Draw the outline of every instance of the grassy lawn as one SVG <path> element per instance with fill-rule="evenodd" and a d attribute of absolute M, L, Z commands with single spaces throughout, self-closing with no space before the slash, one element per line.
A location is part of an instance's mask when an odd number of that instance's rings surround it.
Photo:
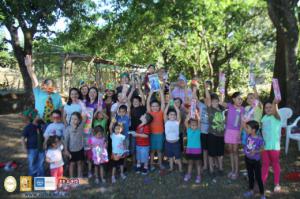
<path fill-rule="evenodd" d="M 124 181 L 117 179 L 117 183 L 113 186 L 109 181 L 104 185 L 95 185 L 92 181 L 87 185 L 81 186 L 77 189 L 70 192 L 71 198 L 126 198 L 130 199 L 135 198 L 152 198 L 150 199 L 160 198 L 229 198 L 228 199 L 243 198 L 243 194 L 247 189 L 248 184 L 246 178 L 241 174 L 238 180 L 234 181 L 230 180 L 226 177 L 226 172 L 224 176 L 218 176 L 214 179 L 204 172 L 202 176 L 202 183 L 198 185 L 194 183 L 194 178 L 186 184 L 183 180 L 183 174 L 178 172 L 168 173 L 160 173 L 157 171 L 153 172 L 146 176 L 142 176 L 129 171 L 127 177 Z M 10 194 L 4 190 L 3 183 L 5 177 L 10 175 L 15 176 L 19 184 L 19 176 L 23 175 L 27 175 L 27 169 L 26 154 L 22 151 L 20 139 L 23 126 L 22 121 L 18 118 L 16 114 L 10 114 L 8 115 L 0 115 L 0 159 L 2 163 L 11 160 L 17 161 L 19 167 L 15 171 L 7 172 L 2 169 L 0 171 L 1 186 L 0 193 L 0 198 L 24 198 L 24 193 L 19 193 L 19 186 L 14 193 Z M 300 198 L 300 182 L 291 182 L 284 179 L 285 174 L 292 171 L 300 171 L 300 154 L 297 150 L 296 142 L 291 141 L 288 157 L 282 151 L 281 160 L 281 179 L 282 193 L 278 194 L 273 194 L 273 176 L 271 172 L 266 189 L 268 198 Z M 229 157 L 225 155 L 225 171 L 229 170 Z M 240 163 L 241 171 L 245 170 L 242 153 Z M 106 179 L 110 179 L 109 172 Z M 285 139 L 284 137 L 281 142 L 284 143 Z M 282 150 L 284 150 L 283 143 Z"/>

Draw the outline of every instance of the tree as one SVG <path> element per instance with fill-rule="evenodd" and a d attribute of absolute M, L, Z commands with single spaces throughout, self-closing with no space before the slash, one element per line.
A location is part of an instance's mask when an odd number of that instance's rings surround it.
<path fill-rule="evenodd" d="M 298 0 L 267 0 L 268 6 L 269 15 L 276 29 L 276 56 L 274 68 L 274 72 L 273 77 L 278 78 L 281 89 L 282 95 L 282 100 L 281 105 L 286 106 L 293 108 L 294 112 L 300 114 L 300 107 L 299 100 L 300 102 L 299 83 L 299 67 L 297 64 L 297 50 L 299 39 L 299 33 L 298 22 L 297 17 L 299 13 L 297 12 L 298 6 L 297 7 Z"/>
<path fill-rule="evenodd" d="M 32 93 L 32 83 L 25 64 L 24 58 L 27 54 L 32 55 L 33 42 L 38 36 L 42 37 L 44 33 L 48 35 L 51 33 L 49 26 L 53 25 L 61 17 L 65 17 L 79 21 L 91 21 L 95 18 L 89 13 L 96 7 L 92 0 L 50 0 L 46 1 L 34 0 L 21 1 L 15 0 L 0 0 L 0 12 L 4 18 L 0 21 L 0 25 L 4 25 L 9 32 L 11 39 L 7 41 L 12 45 L 13 51 L 16 58 L 23 78 L 25 91 L 28 96 Z M 19 36 L 19 29 L 23 33 L 24 39 L 24 44 L 22 44 Z"/>

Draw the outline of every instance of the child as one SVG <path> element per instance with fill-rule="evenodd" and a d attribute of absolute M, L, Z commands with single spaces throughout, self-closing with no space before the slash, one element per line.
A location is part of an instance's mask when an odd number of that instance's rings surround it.
<path fill-rule="evenodd" d="M 229 151 L 230 155 L 231 167 L 231 171 L 228 175 L 228 177 L 234 180 L 238 178 L 239 172 L 238 148 L 240 143 L 241 143 L 241 122 L 245 111 L 243 106 L 242 105 L 243 100 L 242 100 L 240 92 L 236 92 L 231 96 L 233 103 L 234 104 L 228 103 L 223 103 L 224 96 L 222 95 L 221 105 L 228 109 L 226 124 L 226 128 L 224 138 L 225 142 L 228 146 Z"/>
<path fill-rule="evenodd" d="M 185 123 L 187 130 L 187 140 L 186 157 L 188 160 L 188 171 L 184 178 L 185 183 L 186 182 L 190 180 L 192 171 L 193 164 L 196 164 L 197 172 L 197 176 L 195 181 L 198 185 L 201 181 L 201 169 L 200 160 L 202 151 L 201 148 L 201 134 L 199 120 L 199 114 L 196 118 L 198 119 L 191 119 L 189 115 L 186 118 Z"/>
<path fill-rule="evenodd" d="M 281 188 L 279 184 L 280 176 L 280 164 L 279 160 L 280 154 L 280 150 L 281 128 L 281 124 L 280 117 L 278 111 L 278 106 L 279 101 L 274 99 L 273 103 L 270 101 L 266 102 L 264 106 L 265 115 L 263 117 L 261 121 L 262 123 L 262 133 L 264 140 L 265 145 L 262 154 L 262 178 L 264 185 L 266 182 L 268 177 L 268 173 L 270 164 L 271 164 L 273 169 L 274 175 L 274 183 L 275 185 L 274 192 L 280 192 Z"/>
<path fill-rule="evenodd" d="M 261 196 L 261 199 L 265 199 L 264 192 L 264 188 L 263 183 L 261 177 L 261 170 L 260 153 L 263 148 L 263 141 L 262 137 L 258 136 L 257 133 L 259 129 L 259 124 L 257 121 L 251 120 L 246 123 L 246 128 L 245 128 L 247 133 L 246 140 L 246 145 L 244 145 L 245 161 L 248 174 L 249 184 L 249 191 L 245 193 L 244 194 L 245 197 L 250 197 L 254 195 L 254 180 L 256 180 L 259 187 L 260 192 Z"/>
<path fill-rule="evenodd" d="M 162 152 L 161 152 L 163 148 L 164 138 L 163 131 L 164 133 L 164 115 L 163 111 L 165 107 L 165 102 L 163 92 L 164 91 L 160 90 L 160 96 L 161 100 L 160 104 L 157 100 L 150 101 L 153 94 L 153 90 L 152 92 L 151 90 L 147 100 L 147 112 L 152 115 L 153 119 L 153 120 L 150 124 L 151 136 L 150 134 L 151 152 L 150 157 L 151 171 L 155 171 L 154 162 L 154 156 L 157 151 L 158 157 L 158 161 L 160 169 L 164 168 L 162 164 Z"/>
<path fill-rule="evenodd" d="M 47 141 L 50 136 L 54 136 L 55 135 L 60 139 L 61 139 L 65 136 L 63 135 L 64 129 L 64 123 L 62 121 L 62 114 L 60 110 L 53 110 L 51 114 L 52 122 L 47 127 L 44 134 L 45 142 L 44 140 L 44 144 L 45 148 L 47 145 Z"/>
<path fill-rule="evenodd" d="M 121 105 L 119 108 L 118 112 L 115 118 L 116 122 L 118 123 L 122 123 L 123 125 L 123 129 L 122 134 L 125 135 L 125 144 L 126 149 L 129 149 L 129 136 L 128 131 L 129 133 L 129 128 L 131 125 L 131 120 L 129 114 L 130 116 L 130 110 L 127 105 Z"/>
<path fill-rule="evenodd" d="M 44 163 L 45 155 L 43 147 L 43 134 L 41 130 L 40 123 L 41 120 L 39 119 L 37 110 L 33 109 L 29 109 L 25 111 L 21 114 L 24 116 L 25 120 L 28 124 L 27 125 L 23 130 L 22 143 L 24 151 L 27 153 L 28 161 L 29 176 L 34 176 L 32 177 L 40 176 L 44 176 Z"/>
<path fill-rule="evenodd" d="M 94 164 L 95 174 L 95 183 L 98 184 L 99 184 L 99 168 L 100 170 L 100 174 L 101 182 L 104 183 L 106 182 L 104 177 L 104 173 L 103 164 L 107 163 L 108 161 L 107 144 L 105 136 L 104 129 L 100 126 L 96 126 L 93 130 L 94 136 L 93 136 L 89 139 L 89 143 L 92 149 L 92 159 Z"/>
<path fill-rule="evenodd" d="M 64 153 L 70 158 L 69 172 L 69 176 L 71 177 L 75 177 L 74 174 L 74 168 L 76 163 L 77 169 L 77 175 L 80 179 L 83 175 L 82 174 L 82 163 L 84 159 L 84 131 L 83 129 L 84 121 L 81 116 L 82 115 L 78 112 L 74 112 L 73 114 L 72 112 L 70 126 L 67 127 L 65 131 L 65 135 L 64 141 L 65 145 L 65 149 Z"/>
<path fill-rule="evenodd" d="M 214 166 L 213 161 L 214 163 L 214 158 L 217 158 L 217 161 L 219 170 L 219 174 L 222 175 L 223 173 L 223 167 L 224 143 L 224 120 L 223 112 L 219 104 L 219 99 L 217 95 L 215 94 L 210 94 L 208 90 L 209 85 L 205 84 L 206 103 L 207 107 L 208 119 L 209 124 L 207 140 L 208 144 L 209 166 L 209 168 L 210 174 L 214 175 Z"/>
<path fill-rule="evenodd" d="M 258 122 L 259 124 L 261 121 L 263 109 L 263 106 L 259 99 L 258 93 L 255 86 L 252 88 L 254 89 L 254 93 L 249 93 L 247 96 L 247 104 L 248 104 L 245 108 L 245 114 L 243 118 L 243 122 L 246 123 L 247 121 L 254 120 Z M 246 133 L 244 129 L 242 131 L 242 144 L 245 145 L 246 143 Z M 244 124 L 243 125 L 244 127 Z"/>
<path fill-rule="evenodd" d="M 180 114 L 180 112 L 177 106 L 174 106 L 175 109 L 169 109 L 169 103 L 166 108 L 164 113 L 165 129 L 166 142 L 165 143 L 165 154 L 169 159 L 169 163 L 170 171 L 173 171 L 173 167 L 174 159 L 173 159 L 175 156 L 175 163 L 178 164 L 179 170 L 181 173 L 182 171 L 181 156 L 181 152 L 179 138 L 179 128 L 181 119 Z"/>
<path fill-rule="evenodd" d="M 105 114 L 103 110 L 101 111 L 96 111 L 94 115 L 93 124 L 93 128 L 98 127 L 96 126 L 101 126 L 103 128 L 105 137 L 108 138 L 107 129 L 108 119 L 109 119 L 107 115 Z"/>
<path fill-rule="evenodd" d="M 148 125 L 152 122 L 153 118 L 149 113 L 146 113 L 140 117 L 141 123 L 136 129 L 136 134 L 133 135 L 136 137 L 136 149 L 137 169 L 137 173 L 141 172 L 143 175 L 147 175 L 148 171 L 148 165 L 149 151 L 150 141 L 149 137 L 150 133 L 150 125 Z M 142 169 L 141 164 L 143 164 L 143 168 Z"/>
<path fill-rule="evenodd" d="M 112 168 L 112 179 L 111 177 L 112 183 L 116 183 L 115 172 L 116 174 L 116 168 L 119 167 L 120 167 L 120 175 L 123 180 L 127 178 L 126 177 L 124 174 L 124 162 L 126 150 L 125 149 L 125 135 L 122 134 L 122 132 L 124 128 L 122 123 L 117 123 L 115 124 L 115 121 L 112 121 L 110 125 L 110 129 L 113 129 L 110 136 L 112 140 Z M 115 126 L 114 128 L 112 127 L 114 124 Z"/>
<path fill-rule="evenodd" d="M 46 160 L 50 165 L 50 175 L 56 178 L 56 185 L 58 188 L 59 184 L 59 180 L 63 175 L 63 168 L 64 162 L 62 156 L 63 145 L 60 142 L 60 140 L 58 136 L 54 135 L 55 136 L 50 136 L 47 141 L 47 145 Z"/>
<path fill-rule="evenodd" d="M 140 85 L 139 84 L 138 88 L 140 96 L 133 96 L 131 102 L 129 99 L 130 104 L 128 105 L 131 106 L 130 116 L 131 118 L 131 125 L 129 130 L 132 131 L 136 131 L 137 127 L 141 124 L 141 122 L 140 118 L 146 113 L 145 100 L 143 92 L 141 89 Z M 135 137 L 132 135 L 131 134 L 130 141 L 130 149 L 132 157 L 132 161 L 133 165 L 135 165 L 135 161 L 136 145 Z M 131 99 L 131 97 L 133 94 L 134 89 L 132 89 L 130 93 L 128 98 Z M 135 86 L 132 87 L 135 88 Z"/>

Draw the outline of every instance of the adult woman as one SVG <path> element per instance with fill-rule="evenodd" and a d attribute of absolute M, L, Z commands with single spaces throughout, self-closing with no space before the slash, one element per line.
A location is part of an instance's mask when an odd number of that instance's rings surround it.
<path fill-rule="evenodd" d="M 70 123 L 70 119 L 73 112 L 77 112 L 82 113 L 84 106 L 84 104 L 79 100 L 80 98 L 80 93 L 79 89 L 75 88 L 71 88 L 69 92 L 69 95 L 67 103 L 64 107 L 63 112 L 63 118 L 65 126 L 68 126 Z"/>
<path fill-rule="evenodd" d="M 56 88 L 53 80 L 51 79 L 45 79 L 40 87 L 39 86 L 38 80 L 33 70 L 32 69 L 32 60 L 30 55 L 25 56 L 25 63 L 32 82 L 33 91 L 35 103 L 35 108 L 38 112 L 39 117 L 43 119 L 47 123 L 51 121 L 51 112 L 54 110 L 63 108 L 62 107 L 62 100 L 60 95 L 56 92 Z"/>

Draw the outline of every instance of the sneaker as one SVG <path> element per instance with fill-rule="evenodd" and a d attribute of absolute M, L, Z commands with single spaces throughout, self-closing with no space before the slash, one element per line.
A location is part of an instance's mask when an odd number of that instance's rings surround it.
<path fill-rule="evenodd" d="M 246 192 L 242 195 L 247 198 L 254 196 L 252 195 L 254 195 L 253 191 L 249 191 L 247 192 Z"/>
<path fill-rule="evenodd" d="M 88 178 L 92 178 L 93 176 L 91 172 L 88 173 Z"/>
<path fill-rule="evenodd" d="M 142 176 L 143 175 L 147 175 L 148 173 L 148 169 L 146 168 L 142 168 L 141 171 Z"/>
<path fill-rule="evenodd" d="M 111 180 L 113 184 L 116 183 L 116 179 L 115 176 L 112 176 Z"/>
<path fill-rule="evenodd" d="M 195 182 L 196 184 L 200 184 L 201 182 L 201 177 L 199 176 L 197 176 Z"/>
<path fill-rule="evenodd" d="M 95 180 L 95 184 L 99 184 L 99 178 L 96 178 Z"/>
<path fill-rule="evenodd" d="M 136 167 L 136 174 L 140 174 L 141 172 L 141 167 Z"/>
<path fill-rule="evenodd" d="M 123 180 L 125 180 L 127 178 L 126 175 L 122 174 L 120 175 Z"/>
<path fill-rule="evenodd" d="M 102 184 L 103 183 L 106 183 L 106 180 L 105 179 L 101 179 Z"/>
<path fill-rule="evenodd" d="M 281 188 L 280 185 L 276 185 L 274 189 L 275 194 L 276 193 L 281 192 Z"/>
<path fill-rule="evenodd" d="M 191 179 L 191 175 L 187 174 L 186 174 L 184 178 L 184 181 L 187 182 Z"/>
<path fill-rule="evenodd" d="M 262 194 L 261 199 L 266 199 L 265 195 L 263 195 Z"/>

